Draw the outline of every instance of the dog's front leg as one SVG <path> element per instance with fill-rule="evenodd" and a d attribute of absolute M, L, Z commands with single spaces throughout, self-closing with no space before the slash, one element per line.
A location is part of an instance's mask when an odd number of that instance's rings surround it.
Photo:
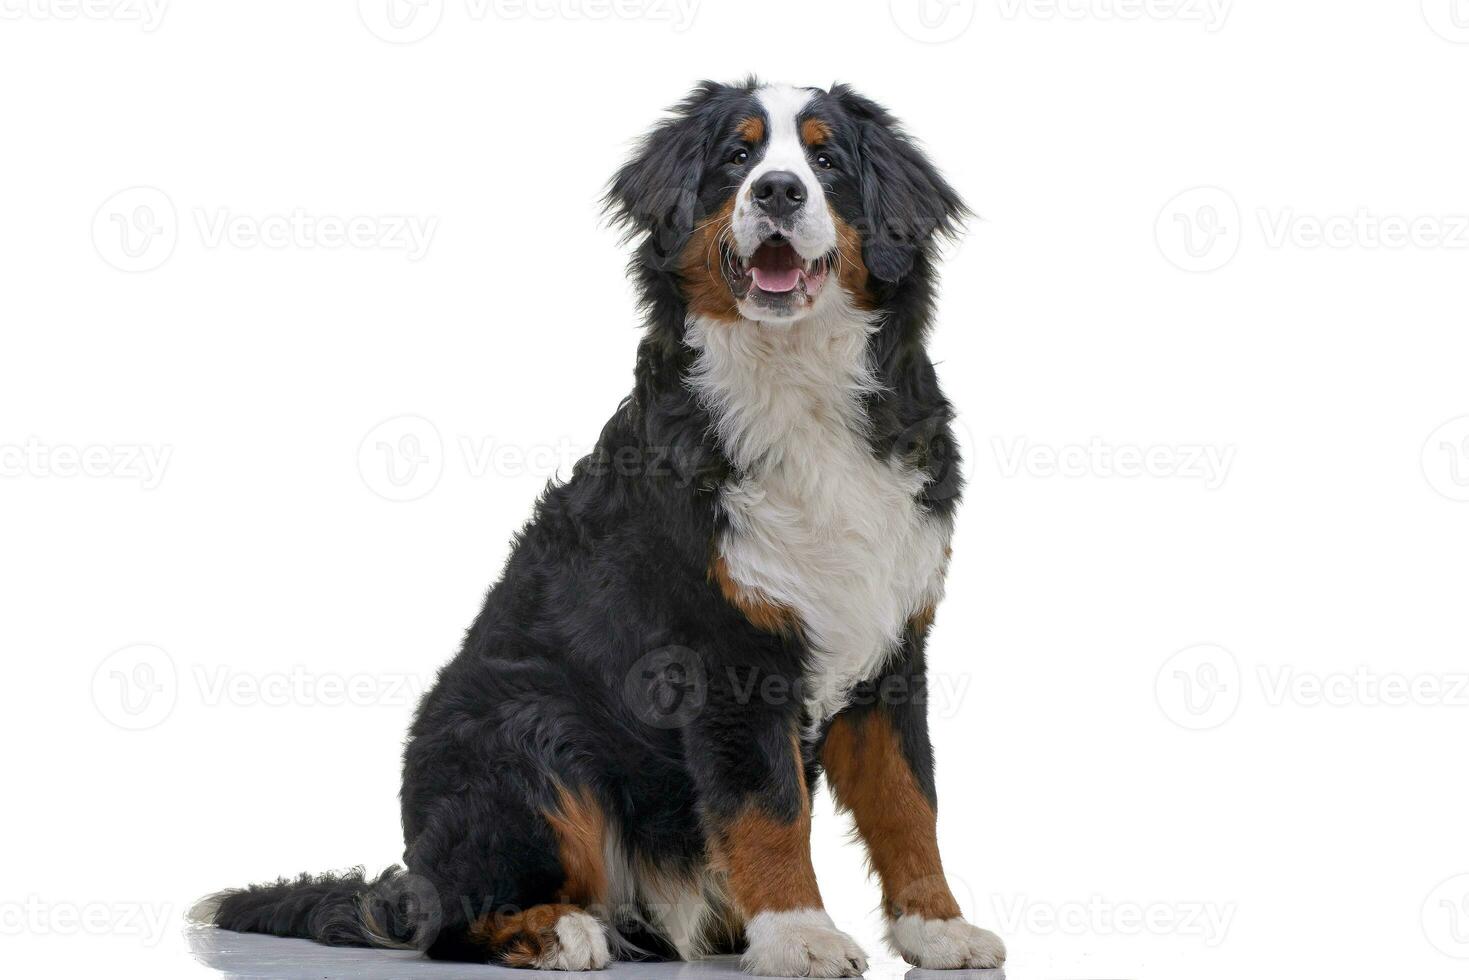
<path fill-rule="evenodd" d="M 1005 961 L 1005 946 L 997 935 L 965 922 L 945 878 L 936 837 L 936 795 L 926 713 L 927 701 L 923 654 L 923 624 L 910 627 L 903 653 L 884 676 L 861 686 L 853 695 L 853 703 L 831 722 L 820 753 L 827 778 L 839 806 L 851 812 L 881 883 L 890 945 L 908 962 L 925 969 L 995 968 Z"/>
<path fill-rule="evenodd" d="M 770 695 L 773 689 L 795 690 L 776 674 L 728 680 L 712 677 L 703 711 L 684 728 L 690 771 L 698 790 L 700 812 L 706 831 L 712 865 L 726 874 L 730 896 L 745 921 L 747 948 L 741 964 L 747 972 L 764 976 L 859 977 L 867 966 L 864 952 L 849 936 L 837 929 L 823 907 L 810 855 L 811 802 L 798 733 L 799 705 L 791 698 Z"/>

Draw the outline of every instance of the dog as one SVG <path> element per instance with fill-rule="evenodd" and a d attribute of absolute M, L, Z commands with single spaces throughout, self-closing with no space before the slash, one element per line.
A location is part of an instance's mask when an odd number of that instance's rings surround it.
<path fill-rule="evenodd" d="M 547 488 L 459 651 L 420 703 L 403 756 L 404 865 L 369 878 L 360 869 L 223 891 L 200 901 L 192 917 L 227 929 L 308 938 L 327 944 L 416 949 L 433 958 L 556 970 L 598 970 L 614 960 L 682 959 L 739 951 L 744 969 L 761 976 L 860 976 L 866 955 L 825 913 L 810 854 L 812 796 L 823 776 L 863 840 L 882 890 L 889 945 L 919 968 L 995 968 L 1006 958 L 1000 938 L 967 922 L 945 881 L 936 838 L 936 791 L 925 711 L 925 643 L 943 587 L 961 481 L 950 409 L 924 345 L 934 315 L 937 247 L 969 214 L 959 196 L 885 108 L 840 83 L 827 90 L 760 83 L 701 83 L 644 137 L 608 185 L 607 213 L 626 234 L 646 325 L 636 354 L 635 385 L 567 481 Z"/>

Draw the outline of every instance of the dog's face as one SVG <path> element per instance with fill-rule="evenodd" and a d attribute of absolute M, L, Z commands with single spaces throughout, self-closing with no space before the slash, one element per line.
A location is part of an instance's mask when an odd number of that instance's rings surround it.
<path fill-rule="evenodd" d="M 689 312 L 716 319 L 792 323 L 833 302 L 838 292 L 856 306 L 871 308 L 883 286 L 900 283 L 937 234 L 948 232 L 965 210 L 958 197 L 884 109 L 839 84 L 830 91 L 750 83 L 738 87 L 704 83 L 676 108 L 674 117 L 655 128 L 612 182 L 608 206 L 635 232 L 648 233 L 639 258 L 675 276 Z"/>

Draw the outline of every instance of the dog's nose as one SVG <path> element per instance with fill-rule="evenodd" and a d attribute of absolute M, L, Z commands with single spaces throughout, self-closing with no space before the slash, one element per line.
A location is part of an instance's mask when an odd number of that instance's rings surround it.
<path fill-rule="evenodd" d="M 806 197 L 805 185 L 796 174 L 788 171 L 770 171 L 757 180 L 752 189 L 756 204 L 772 218 L 788 218 L 800 210 Z"/>

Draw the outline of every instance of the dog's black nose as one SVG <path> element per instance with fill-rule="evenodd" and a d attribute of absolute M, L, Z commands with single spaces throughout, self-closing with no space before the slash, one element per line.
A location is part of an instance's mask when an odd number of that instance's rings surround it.
<path fill-rule="evenodd" d="M 788 171 L 771 171 L 760 177 L 755 183 L 752 189 L 756 204 L 772 218 L 788 218 L 800 210 L 803 205 L 806 195 L 804 184 L 796 174 Z"/>

